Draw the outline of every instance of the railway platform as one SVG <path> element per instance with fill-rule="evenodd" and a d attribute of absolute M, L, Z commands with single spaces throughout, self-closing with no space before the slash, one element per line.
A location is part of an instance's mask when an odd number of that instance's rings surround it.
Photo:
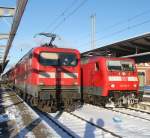
<path fill-rule="evenodd" d="M 39 138 L 54 137 L 58 137 L 55 133 L 51 128 L 51 127 L 47 125 L 47 123 L 40 118 L 25 102 L 20 99 L 12 89 L 5 88 L 1 86 L 0 91 L 0 138 L 21 138 L 25 137 L 34 138 L 34 137 Z"/>

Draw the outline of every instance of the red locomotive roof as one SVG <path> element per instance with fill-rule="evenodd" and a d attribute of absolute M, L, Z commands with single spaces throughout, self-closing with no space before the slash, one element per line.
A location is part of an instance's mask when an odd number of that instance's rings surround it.
<path fill-rule="evenodd" d="M 79 51 L 75 49 L 67 48 L 53 48 L 46 46 L 42 46 L 34 48 L 34 51 L 39 50 L 47 51 L 46 50 L 56 51 L 54 52 L 58 51 L 59 53 L 59 51 L 64 52 L 72 52 L 79 53 Z"/>
<path fill-rule="evenodd" d="M 115 57 L 108 57 L 100 56 L 97 56 L 89 58 L 90 61 L 96 61 L 100 59 L 104 59 L 115 60 L 129 60 L 134 62 L 134 60 L 130 58 L 123 58 L 119 57 L 121 58 Z"/>

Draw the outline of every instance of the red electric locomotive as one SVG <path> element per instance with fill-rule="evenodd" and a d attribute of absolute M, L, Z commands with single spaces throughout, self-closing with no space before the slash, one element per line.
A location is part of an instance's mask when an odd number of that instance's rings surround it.
<path fill-rule="evenodd" d="M 84 58 L 81 63 L 82 82 L 83 90 L 83 98 L 85 102 L 88 102 L 93 103 L 99 105 L 104 105 L 104 106 L 108 105 L 119 106 L 131 104 L 137 102 L 137 99 L 139 84 L 136 67 L 135 66 L 134 60 L 130 59 L 120 58 L 112 58 L 96 56 L 85 58 Z"/>
<path fill-rule="evenodd" d="M 30 51 L 18 62 L 13 70 L 15 71 L 15 77 L 14 84 L 18 91 L 19 88 L 19 93 L 23 96 L 25 100 L 29 101 L 32 105 L 37 106 L 41 109 L 45 111 L 45 110 L 49 110 L 49 111 L 58 109 L 59 108 L 67 108 L 72 105 L 77 101 L 80 100 L 80 55 L 79 51 L 78 51 L 74 49 L 62 48 L 57 48 L 53 45 L 50 42 L 50 47 L 49 45 L 45 45 L 35 48 L 34 48 Z"/>

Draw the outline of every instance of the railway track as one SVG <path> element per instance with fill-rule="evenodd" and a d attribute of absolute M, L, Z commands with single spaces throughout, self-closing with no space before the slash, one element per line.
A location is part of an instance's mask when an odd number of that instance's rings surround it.
<path fill-rule="evenodd" d="M 104 108 L 105 109 L 120 113 L 131 116 L 137 118 L 145 120 L 150 121 L 150 115 L 149 117 L 150 113 L 150 112 L 138 109 L 139 108 L 135 109 L 137 108 L 127 107 L 129 108 Z M 95 105 L 93 105 L 99 108 L 102 108 L 102 107 Z M 134 115 L 137 113 L 140 113 L 138 115 Z M 141 113 L 143 114 L 140 114 Z"/>
<path fill-rule="evenodd" d="M 145 118 L 145 117 L 142 117 L 142 115 L 134 115 L 134 113 L 131 113 L 130 111 L 132 111 L 131 109 L 124 108 L 125 110 L 120 110 L 120 109 L 108 109 L 108 108 L 105 108 L 109 110 L 134 117 L 136 118 L 142 119 L 147 121 L 150 121 L 150 118 Z M 135 111 L 134 109 L 133 111 Z M 125 111 L 125 110 L 127 110 Z M 141 111 L 140 111 L 141 112 Z M 129 112 L 130 112 L 130 113 Z"/>
<path fill-rule="evenodd" d="M 61 137 L 70 138 L 90 137 L 88 138 L 95 137 L 107 137 L 112 138 L 116 137 L 118 138 L 122 138 L 122 136 L 118 135 L 111 131 L 99 126 L 94 123 L 83 118 L 79 116 L 69 112 L 61 112 L 61 111 L 54 114 L 55 113 L 48 113 L 40 111 L 38 108 L 34 108 L 32 107 L 27 103 L 41 118 L 41 119 L 46 121 L 51 127 L 52 125 L 54 129 L 57 129 L 57 134 L 58 132 Z M 18 97 L 22 102 L 22 98 L 18 96 Z"/>
<path fill-rule="evenodd" d="M 46 120 L 45 120 L 50 126 L 54 126 L 54 130 L 57 129 L 57 131 L 59 130 L 59 132 L 57 132 L 61 137 L 66 137 L 68 138 L 73 137 L 73 138 L 84 137 L 122 137 L 127 135 L 120 132 L 122 131 L 118 132 L 117 128 L 116 128 L 112 130 L 108 127 L 99 127 L 101 126 L 96 124 L 94 120 L 96 119 L 93 113 L 91 117 L 92 118 L 86 118 L 86 113 L 85 115 L 84 113 L 82 117 L 81 114 L 75 113 L 74 115 L 74 112 L 70 113 L 66 112 L 57 112 L 56 114 L 48 113 L 44 113 L 40 111 L 37 109 L 32 108 L 42 118 L 46 118 Z M 141 115 L 140 116 L 135 114 L 136 113 L 139 111 L 135 110 L 127 109 L 121 108 L 123 109 L 118 109 L 121 111 L 114 111 L 116 112 L 124 114 L 137 118 L 148 121 L 150 121 L 150 117 L 148 117 L 149 114 L 140 111 Z M 89 111 L 89 113 L 94 109 L 95 111 L 95 109 L 94 105 Z M 97 108 L 95 113 L 97 114 L 99 113 Z M 100 114 L 105 113 L 105 111 L 101 111 Z M 148 115 L 147 116 L 147 117 L 144 116 Z M 90 119 L 93 118 L 93 120 Z M 124 110 L 126 111 L 123 111 Z M 146 115 L 143 115 L 144 114 Z"/>
<path fill-rule="evenodd" d="M 93 106 L 97 106 L 96 107 L 101 109 L 102 108 L 112 111 L 127 115 L 137 118 L 148 121 L 150 121 L 150 115 L 149 117 L 150 113 L 150 112 L 138 109 L 137 107 L 137 109 L 135 108 L 130 107 L 126 108 L 108 108 L 104 107 L 106 108 L 97 105 L 93 105 Z M 138 116 L 137 114 L 138 112 Z"/>
<path fill-rule="evenodd" d="M 63 126 L 64 125 L 59 124 L 58 121 L 57 121 L 51 116 L 47 113 L 45 112 L 40 111 L 38 108 L 34 107 L 33 108 L 30 104 L 26 103 L 26 104 L 30 106 L 31 108 L 32 109 L 38 114 L 41 119 L 42 120 L 46 120 L 44 121 L 48 123 L 47 124 L 51 126 L 55 131 L 56 129 L 56 133 L 57 133 L 61 136 L 59 137 L 71 138 L 75 138 L 75 136 L 70 132 L 66 130 Z M 22 101 L 23 101 L 21 97 L 19 96 L 18 95 L 18 99 Z"/>
<path fill-rule="evenodd" d="M 81 117 L 76 115 L 77 114 L 69 113 L 70 114 L 73 116 L 75 116 L 77 118 L 82 120 L 91 125 L 104 131 L 111 134 L 112 136 L 116 137 L 121 138 L 121 136 L 116 134 L 113 132 L 102 127 L 101 127 L 98 125 L 85 119 Z"/>
<path fill-rule="evenodd" d="M 138 104 L 134 105 L 128 108 L 135 110 L 138 110 L 144 112 L 150 113 L 150 102 L 141 102 Z"/>
<path fill-rule="evenodd" d="M 136 110 L 136 108 L 128 107 L 129 108 L 125 108 L 127 109 L 139 112 L 143 113 L 148 114 L 150 115 L 150 112 L 142 110 L 137 108 Z"/>
<path fill-rule="evenodd" d="M 61 136 L 65 135 L 63 134 L 64 132 L 66 136 L 67 134 L 68 138 L 75 138 L 75 136 L 62 125 L 64 124 L 61 124 L 55 119 L 50 115 L 47 113 L 41 112 L 39 109 L 35 108 L 34 110 L 41 118 L 45 118 L 44 121 L 46 119 L 48 122 L 46 123 L 49 123 L 49 121 L 54 125 L 55 125 L 55 127 L 60 129 L 62 132 L 61 131 Z"/>
<path fill-rule="evenodd" d="M 87 137 L 91 138 L 92 137 L 107 137 L 112 138 L 116 137 L 119 138 L 123 138 L 119 135 L 115 134 L 115 133 L 110 131 L 95 124 L 94 123 L 87 120 L 83 118 L 72 113 L 66 112 L 58 112 L 58 113 L 54 115 L 50 113 L 48 113 L 42 112 L 37 109 L 35 109 L 39 116 L 43 117 L 44 116 L 48 119 L 60 129 L 70 137 L 75 138 L 84 137 L 88 138 Z M 95 131 L 92 131 L 93 130 Z"/>
<path fill-rule="evenodd" d="M 77 114 L 65 112 L 59 112 L 55 114 L 51 113 L 49 113 L 41 112 L 38 108 L 34 109 L 38 115 L 42 117 L 43 118 L 45 118 L 50 121 L 47 122 L 51 122 L 52 125 L 55 125 L 55 128 L 60 129 L 61 133 L 60 135 L 65 135 L 65 137 L 69 137 L 73 138 L 84 137 L 117 137 L 121 138 L 123 136 L 113 131 L 111 131 L 111 129 L 101 127 L 95 123 L 91 120 L 90 119 L 86 119 Z M 117 111 L 118 109 L 112 111 L 124 114 L 144 120 L 149 121 L 150 121 L 150 117 L 142 117 L 143 113 L 139 116 L 134 115 L 133 111 L 136 112 L 138 112 L 137 111 L 129 109 L 123 109 L 126 111 Z M 128 112 L 127 114 L 127 110 L 129 110 Z M 130 110 L 130 114 L 129 112 Z"/>

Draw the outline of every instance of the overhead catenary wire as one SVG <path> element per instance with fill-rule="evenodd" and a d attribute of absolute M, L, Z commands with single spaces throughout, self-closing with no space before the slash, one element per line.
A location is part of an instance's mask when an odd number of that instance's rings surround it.
<path fill-rule="evenodd" d="M 128 19 L 119 21 L 109 26 L 102 28 L 101 31 L 96 32 L 96 34 L 101 33 L 103 31 L 107 32 L 105 31 L 110 30 L 118 26 L 119 26 L 123 25 L 128 24 L 128 29 L 130 26 L 129 27 L 129 22 L 130 22 L 134 20 L 147 14 L 150 13 L 150 9 L 149 9 L 147 10 L 146 10 L 133 16 L 132 16 L 129 18 Z M 85 45 L 91 42 L 87 42 L 80 45 Z M 87 33 L 86 38 L 87 36 L 90 37 L 90 34 L 88 34 Z"/>
<path fill-rule="evenodd" d="M 132 16 L 129 18 L 125 20 L 119 21 L 109 26 L 102 29 L 102 30 L 106 30 L 104 31 L 109 30 L 113 28 L 121 25 L 126 24 L 144 15 L 150 13 L 150 9 L 149 9 L 145 11 L 137 14 L 133 16 Z M 99 33 L 98 31 L 97 33 Z"/>
<path fill-rule="evenodd" d="M 80 4 L 69 13 L 65 16 L 64 17 L 57 25 L 56 23 L 56 26 L 52 28 L 51 32 L 53 32 L 57 29 L 70 17 L 80 9 L 88 0 L 84 0 L 80 3 L 78 3 Z"/>
<path fill-rule="evenodd" d="M 117 34 L 123 33 L 124 32 L 135 28 L 145 24 L 150 23 L 150 19 L 149 19 L 147 20 L 146 20 L 142 22 L 135 24 L 132 25 L 124 28 L 120 30 L 114 32 L 104 35 L 96 40 L 96 42 L 100 41 L 111 36 L 113 36 Z M 82 45 L 83 46 L 88 44 L 91 42 L 87 42 Z"/>
<path fill-rule="evenodd" d="M 68 5 L 56 18 L 50 23 L 48 25 L 44 30 L 45 32 L 47 30 L 56 23 L 59 22 L 57 21 L 61 19 L 60 18 L 64 17 L 67 12 L 76 4 L 78 0 L 74 0 L 71 2 L 72 3 Z"/>
<path fill-rule="evenodd" d="M 132 25 L 127 27 L 115 32 L 113 32 L 110 34 L 103 36 L 95 41 L 97 41 L 97 42 L 101 40 L 109 37 L 113 35 L 119 34 L 124 32 L 138 27 L 145 24 L 150 23 L 150 19 L 146 20 L 142 22 L 135 24 Z"/>

